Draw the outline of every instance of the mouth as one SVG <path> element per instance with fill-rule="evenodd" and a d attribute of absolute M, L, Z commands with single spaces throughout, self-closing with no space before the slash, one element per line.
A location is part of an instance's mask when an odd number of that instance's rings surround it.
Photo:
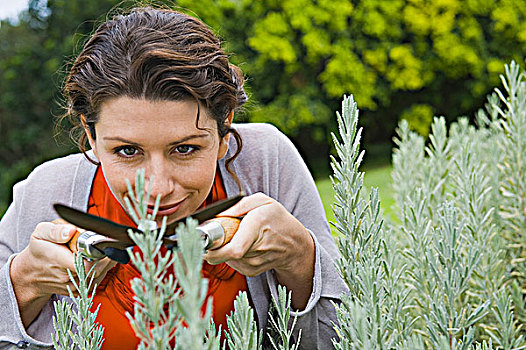
<path fill-rule="evenodd" d="M 185 199 L 182 200 L 178 202 L 166 205 L 160 205 L 157 212 L 157 216 L 167 216 L 175 213 L 181 206 Z M 152 204 L 153 205 L 148 205 L 148 209 L 147 210 L 148 214 L 152 214 L 154 209 L 154 205 Z"/>

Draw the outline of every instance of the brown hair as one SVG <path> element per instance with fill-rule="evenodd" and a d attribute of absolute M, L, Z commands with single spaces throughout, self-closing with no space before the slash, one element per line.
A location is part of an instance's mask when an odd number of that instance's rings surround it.
<path fill-rule="evenodd" d="M 221 47 L 221 43 L 210 28 L 196 18 L 172 10 L 147 8 L 134 8 L 128 15 L 119 15 L 99 26 L 85 45 L 73 64 L 64 86 L 64 95 L 67 100 L 67 110 L 61 119 L 68 118 L 74 126 L 70 134 L 86 157 L 86 136 L 82 123 L 82 119 L 86 124 L 93 139 L 96 138 L 94 126 L 98 120 L 101 104 L 109 99 L 122 96 L 152 100 L 181 100 L 192 98 L 207 108 L 210 117 L 216 120 L 220 138 L 231 132 L 237 143 L 237 149 L 234 155 L 226 161 L 228 172 L 240 183 L 228 167 L 242 149 L 241 136 L 224 122 L 231 112 L 245 103 L 248 100 L 243 88 L 244 78 L 239 68 L 229 63 L 227 56 Z M 199 108 L 195 125 L 199 119 Z"/>

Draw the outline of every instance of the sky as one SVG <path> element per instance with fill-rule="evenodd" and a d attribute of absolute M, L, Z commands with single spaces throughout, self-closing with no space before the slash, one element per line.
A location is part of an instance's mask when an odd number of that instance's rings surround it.
<path fill-rule="evenodd" d="M 16 18 L 19 12 L 26 8 L 28 3 L 28 0 L 0 0 L 0 19 L 11 18 Z"/>

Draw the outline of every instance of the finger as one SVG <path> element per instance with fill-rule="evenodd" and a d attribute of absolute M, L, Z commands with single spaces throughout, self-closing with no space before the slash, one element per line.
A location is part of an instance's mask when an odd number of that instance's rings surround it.
<path fill-rule="evenodd" d="M 89 260 L 83 257 L 82 262 L 83 260 L 84 268 L 86 276 L 88 276 L 98 269 L 97 268 L 99 265 L 99 261 L 98 260 L 96 261 Z"/>
<path fill-rule="evenodd" d="M 70 292 L 74 297 L 78 297 L 80 296 L 80 292 L 75 285 L 75 284 L 78 286 L 80 282 L 78 278 L 75 276 L 74 275 L 75 283 L 74 283 L 71 281 L 68 282 L 65 287 L 65 293 L 62 295 L 69 296 L 70 296 Z M 68 288 L 69 286 L 69 290 Z"/>
<path fill-rule="evenodd" d="M 109 258 L 105 258 L 100 260 L 94 261 L 90 261 L 86 259 L 83 259 L 83 263 L 85 271 L 86 282 L 89 289 L 89 293 L 92 293 L 99 284 L 104 278 L 106 274 L 115 264 Z M 79 279 L 76 273 L 72 273 L 76 283 L 79 283 Z M 75 290 L 74 294 L 78 292 Z M 74 287 L 71 289 L 74 290 Z"/>
<path fill-rule="evenodd" d="M 245 276 L 252 277 L 258 276 L 259 275 L 271 269 L 271 268 L 272 267 L 267 264 L 261 265 L 256 265 L 244 263 L 243 261 L 230 261 L 226 262 L 229 266 L 238 272 Z"/>
<path fill-rule="evenodd" d="M 210 264 L 218 264 L 226 261 L 242 259 L 259 237 L 259 222 L 252 216 L 246 216 L 240 223 L 238 230 L 229 243 L 218 249 L 207 251 L 204 257 Z"/>
<path fill-rule="evenodd" d="M 90 285 L 90 292 L 94 292 L 96 289 L 105 278 L 107 274 L 107 272 L 113 268 L 116 264 L 116 263 L 110 260 L 110 262 L 109 263 L 97 264 L 95 267 L 95 272 L 93 276 L 93 281 Z M 91 277 L 88 279 L 91 280 Z"/>
<path fill-rule="evenodd" d="M 68 224 L 70 223 L 65 220 L 61 218 L 58 218 L 54 220 L 53 219 L 52 223 L 59 224 Z"/>
<path fill-rule="evenodd" d="M 105 278 L 109 270 L 111 270 L 116 265 L 108 265 L 98 274 L 95 275 L 94 281 L 94 285 L 93 287 L 100 285 L 100 284 Z"/>
<path fill-rule="evenodd" d="M 245 197 L 237 203 L 225 211 L 216 216 L 228 216 L 235 217 L 244 215 L 250 211 L 264 205 L 271 204 L 274 200 L 262 193 L 258 193 Z"/>
<path fill-rule="evenodd" d="M 28 247 L 28 251 L 34 258 L 36 264 L 43 264 L 37 262 L 42 260 L 44 265 L 48 265 L 51 264 L 51 266 L 62 271 L 68 269 L 74 272 L 75 271 L 73 254 L 69 248 L 61 243 L 68 242 L 69 237 L 77 231 L 73 225 L 54 224 L 49 222 L 44 222 L 38 224 L 31 236 L 30 243 Z"/>
<path fill-rule="evenodd" d="M 76 232 L 76 227 L 70 224 L 57 224 L 49 222 L 43 222 L 38 224 L 33 234 L 34 238 L 50 242 L 57 243 L 67 243 Z"/>

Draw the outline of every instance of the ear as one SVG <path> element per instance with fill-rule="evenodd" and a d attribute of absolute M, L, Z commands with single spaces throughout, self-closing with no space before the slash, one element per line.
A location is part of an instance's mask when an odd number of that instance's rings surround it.
<path fill-rule="evenodd" d="M 219 159 L 223 158 L 226 154 L 228 150 L 228 146 L 230 137 L 230 133 L 228 133 L 220 140 L 217 159 Z M 225 124 L 229 128 L 233 120 L 234 115 L 234 111 L 232 110 L 224 122 Z"/>
<path fill-rule="evenodd" d="M 92 137 L 92 133 L 90 132 L 90 128 L 86 121 L 86 117 L 83 115 L 81 115 L 81 123 L 85 132 L 89 143 L 91 148 L 93 151 L 96 157 L 98 158 L 95 139 Z"/>

